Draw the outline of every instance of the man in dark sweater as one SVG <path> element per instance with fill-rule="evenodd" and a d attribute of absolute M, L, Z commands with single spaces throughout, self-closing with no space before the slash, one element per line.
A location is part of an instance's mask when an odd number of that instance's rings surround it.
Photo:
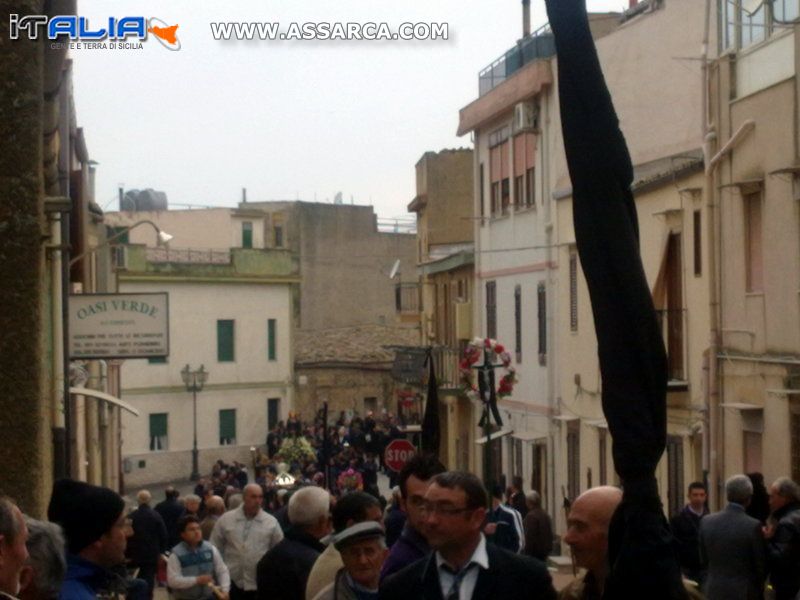
<path fill-rule="evenodd" d="M 706 504 L 707 493 L 705 485 L 701 482 L 692 482 L 688 488 L 688 502 L 681 511 L 673 516 L 670 523 L 673 533 L 678 543 L 679 558 L 684 577 L 696 581 L 701 588 L 705 580 L 706 570 L 701 559 L 699 548 L 699 540 L 700 520 L 709 513 Z"/>

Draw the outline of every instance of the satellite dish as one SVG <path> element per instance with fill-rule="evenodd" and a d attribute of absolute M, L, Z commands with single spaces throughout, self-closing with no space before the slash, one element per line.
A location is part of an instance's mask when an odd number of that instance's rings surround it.
<path fill-rule="evenodd" d="M 393 265 L 389 274 L 389 279 L 394 279 L 397 275 L 399 273 L 400 267 L 400 259 L 396 259 L 396 260 Z"/>

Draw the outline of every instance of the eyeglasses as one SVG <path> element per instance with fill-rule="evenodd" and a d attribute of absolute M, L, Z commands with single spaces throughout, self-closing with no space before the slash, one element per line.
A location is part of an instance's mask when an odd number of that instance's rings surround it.
<path fill-rule="evenodd" d="M 424 514 L 438 514 L 446 516 L 453 516 L 458 514 L 477 510 L 473 507 L 464 507 L 460 508 L 454 507 L 448 504 L 435 503 L 427 502 L 423 502 L 419 507 L 419 511 Z"/>

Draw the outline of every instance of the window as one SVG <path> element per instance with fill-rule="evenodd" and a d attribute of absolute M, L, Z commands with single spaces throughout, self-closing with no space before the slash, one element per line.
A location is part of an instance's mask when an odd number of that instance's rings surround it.
<path fill-rule="evenodd" d="M 523 175 L 519 175 L 514 177 L 514 204 L 515 208 L 521 208 L 524 204 L 524 196 L 523 179 Z"/>
<path fill-rule="evenodd" d="M 500 181 L 496 182 L 492 182 L 491 187 L 491 207 L 490 207 L 492 215 L 499 213 L 500 209 Z"/>
<path fill-rule="evenodd" d="M 219 446 L 236 445 L 236 409 L 223 409 L 219 411 Z"/>
<path fill-rule="evenodd" d="M 167 357 L 148 357 L 148 364 L 163 364 L 167 363 Z"/>
<path fill-rule="evenodd" d="M 276 319 L 269 319 L 268 322 L 268 360 L 272 361 L 276 361 L 277 351 L 276 345 L 277 343 L 276 339 L 277 331 L 277 324 Z"/>
<path fill-rule="evenodd" d="M 149 426 L 150 442 L 149 446 L 151 451 L 159 451 L 168 449 L 168 413 L 151 413 L 149 416 Z"/>
<path fill-rule="evenodd" d="M 788 23 L 800 17 L 800 2 L 796 0 L 774 0 L 770 3 L 765 1 L 752 16 L 744 9 L 748 7 L 743 0 L 719 0 L 718 14 L 720 15 L 720 48 L 722 52 L 744 48 L 762 41 L 786 28 Z M 771 10 L 766 6 L 771 4 Z"/>
<path fill-rule="evenodd" d="M 280 406 L 280 398 L 269 398 L 267 402 L 268 402 L 267 410 L 268 430 L 273 430 L 277 426 L 279 418 Z"/>
<path fill-rule="evenodd" d="M 253 226 L 252 222 L 242 222 L 242 248 L 253 248 Z"/>
<path fill-rule="evenodd" d="M 532 461 L 531 484 L 531 489 L 539 492 L 542 502 L 542 507 L 546 509 L 547 505 L 546 474 L 547 470 L 547 447 L 546 442 L 537 442 L 532 445 Z"/>
<path fill-rule="evenodd" d="M 683 439 L 679 436 L 667 435 L 667 444 L 668 490 L 668 514 L 672 515 L 677 513 L 683 508 L 684 493 L 683 466 Z"/>
<path fill-rule="evenodd" d="M 218 362 L 233 362 L 235 358 L 234 349 L 234 320 L 217 320 L 217 358 Z"/>
<path fill-rule="evenodd" d="M 503 215 L 507 215 L 509 211 L 510 201 L 510 185 L 509 178 L 507 177 L 501 181 L 501 211 Z"/>
<path fill-rule="evenodd" d="M 376 413 L 377 409 L 377 397 L 365 397 L 363 401 L 363 414 L 365 415 L 370 412 Z"/>
<path fill-rule="evenodd" d="M 568 473 L 567 478 L 568 487 L 567 492 L 570 499 L 574 501 L 580 493 L 580 461 L 579 457 L 580 445 L 580 421 L 576 419 L 568 421 L 567 426 L 567 434 L 566 438 L 567 446 L 567 461 Z"/>
<path fill-rule="evenodd" d="M 745 246 L 746 292 L 759 292 L 763 290 L 762 218 L 761 193 L 754 193 L 744 196 L 745 224 Z"/>
<path fill-rule="evenodd" d="M 106 226 L 106 235 L 108 239 L 118 235 L 119 237 L 114 238 L 110 243 L 112 244 L 123 245 L 129 244 L 129 233 L 130 227 L 119 226 Z"/>
<path fill-rule="evenodd" d="M 701 211 L 696 209 L 693 213 L 693 231 L 694 253 L 694 276 L 700 276 L 702 272 L 702 250 L 701 215 Z"/>
<path fill-rule="evenodd" d="M 570 308 L 570 330 L 574 332 L 578 331 L 578 318 L 577 295 L 577 256 L 576 252 L 572 251 L 569 257 L 569 286 Z"/>
<path fill-rule="evenodd" d="M 544 282 L 538 284 L 537 289 L 537 316 L 538 338 L 538 345 L 539 365 L 546 365 L 547 343 L 546 306 L 546 290 Z"/>
<path fill-rule="evenodd" d="M 490 281 L 486 283 L 486 336 L 495 340 L 497 334 L 496 329 L 496 282 Z"/>
<path fill-rule="evenodd" d="M 484 177 L 484 166 L 481 162 L 479 170 L 479 212 L 481 217 L 483 218 L 485 214 L 485 197 L 484 184 L 485 186 Z M 481 225 L 484 225 L 483 220 L 481 220 Z"/>
<path fill-rule="evenodd" d="M 603 486 L 608 484 L 607 477 L 607 430 L 604 428 L 598 428 L 598 446 L 599 468 L 599 485 Z"/>
<path fill-rule="evenodd" d="M 526 197 L 525 202 L 527 206 L 531 207 L 535 206 L 535 168 L 531 167 L 526 170 L 526 183 L 525 181 Z"/>
<path fill-rule="evenodd" d="M 510 145 L 507 128 L 503 128 L 490 136 L 490 172 L 492 211 L 492 216 L 502 213 L 507 213 L 510 201 L 510 165 L 509 161 Z"/>
<path fill-rule="evenodd" d="M 522 477 L 523 469 L 523 441 L 515 438 L 511 438 L 511 455 L 512 469 L 511 467 L 512 476 L 517 476 Z"/>
<path fill-rule="evenodd" d="M 274 225 L 274 246 L 277 248 L 282 248 L 284 243 L 283 240 L 283 225 Z"/>
<path fill-rule="evenodd" d="M 520 363 L 522 359 L 522 332 L 521 299 L 521 285 L 516 285 L 514 292 L 514 307 L 515 329 L 515 350 L 516 362 Z"/>

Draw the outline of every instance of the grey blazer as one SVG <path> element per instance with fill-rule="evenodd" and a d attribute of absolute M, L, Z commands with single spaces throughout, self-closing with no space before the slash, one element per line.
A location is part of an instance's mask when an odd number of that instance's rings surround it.
<path fill-rule="evenodd" d="M 762 600 L 764 596 L 764 584 L 766 576 L 766 565 L 765 544 L 761 527 L 761 522 L 747 515 L 743 506 L 731 502 L 720 512 L 708 515 L 700 521 L 700 556 L 709 569 L 704 591 L 708 600 Z"/>

